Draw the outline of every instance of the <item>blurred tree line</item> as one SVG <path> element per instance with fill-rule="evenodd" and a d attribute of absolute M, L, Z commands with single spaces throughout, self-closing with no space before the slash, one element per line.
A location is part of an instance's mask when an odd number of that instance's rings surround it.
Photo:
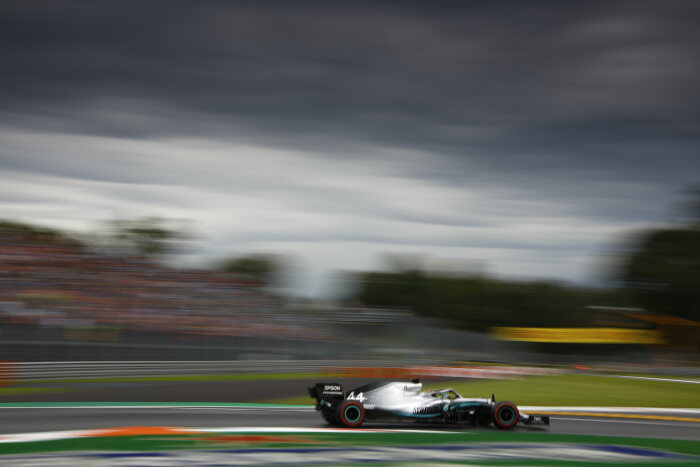
<path fill-rule="evenodd" d="M 181 227 L 174 226 L 172 221 L 155 217 L 134 219 L 115 219 L 108 222 L 107 229 L 110 244 L 120 244 L 130 249 L 132 253 L 144 258 L 157 258 L 177 250 L 180 246 L 181 241 L 190 238 L 190 234 Z"/>
<path fill-rule="evenodd" d="M 425 273 L 411 257 L 392 262 L 393 269 L 388 272 L 367 272 L 358 274 L 357 279 L 361 286 L 355 298 L 366 305 L 411 310 L 420 315 L 453 320 L 458 325 L 467 329 L 484 330 L 491 326 L 520 326 L 543 327 L 590 326 L 601 314 L 586 308 L 591 305 L 640 307 L 650 312 L 680 317 L 700 321 L 700 189 L 695 189 L 679 220 L 666 227 L 642 231 L 633 236 L 628 253 L 613 265 L 613 275 L 621 287 L 604 289 L 585 288 L 545 281 L 508 281 L 484 276 Z"/>
<path fill-rule="evenodd" d="M 269 290 L 283 288 L 283 284 L 285 280 L 285 276 L 293 275 L 293 268 L 291 259 L 283 255 L 271 253 L 256 253 L 254 252 L 224 259 L 214 263 L 213 268 L 222 272 L 242 276 L 266 286 Z"/>
<path fill-rule="evenodd" d="M 49 228 L 36 226 L 18 222 L 0 219 L 0 234 L 15 236 L 25 240 L 32 241 L 37 243 L 70 245 L 75 246 L 81 246 L 80 242 L 66 235 L 58 230 Z"/>
<path fill-rule="evenodd" d="M 564 326 L 586 326 L 591 324 L 592 315 L 586 307 L 593 304 L 618 302 L 612 291 L 578 288 L 546 281 L 509 281 L 479 276 L 463 277 L 451 275 L 430 274 L 417 270 L 362 273 L 359 278 L 362 285 L 357 298 L 366 305 L 407 309 L 424 316 L 451 320 L 466 329 L 485 331 L 492 326 L 522 326 L 541 327 Z"/>
<path fill-rule="evenodd" d="M 679 220 L 669 227 L 647 230 L 636 235 L 632 242 L 630 253 L 623 261 L 620 274 L 623 289 L 630 293 L 637 305 L 650 311 L 700 321 L 700 187 L 691 191 L 691 198 L 685 205 Z"/>

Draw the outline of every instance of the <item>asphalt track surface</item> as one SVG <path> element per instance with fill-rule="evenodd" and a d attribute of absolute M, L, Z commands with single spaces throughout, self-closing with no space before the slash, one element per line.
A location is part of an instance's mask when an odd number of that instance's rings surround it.
<path fill-rule="evenodd" d="M 116 407 L 14 408 L 0 407 L 0 433 L 5 434 L 136 426 L 158 426 L 211 428 L 270 427 L 318 428 L 328 427 L 319 414 L 310 407 L 287 408 L 261 407 Z M 116 402 L 202 402 L 211 403 L 234 402 L 259 402 L 266 399 L 296 395 L 304 392 L 308 380 L 270 380 L 265 381 L 178 382 L 88 383 L 52 383 L 48 386 L 66 390 L 50 393 L 28 394 L 0 397 L 0 402 L 19 404 L 30 402 L 49 402 L 69 404 L 73 402 Z M 700 423 L 665 420 L 579 416 L 569 414 L 552 415 L 550 427 L 517 427 L 519 431 L 537 433 L 582 434 L 700 440 Z M 389 424 L 369 423 L 362 426 L 369 428 L 413 429 L 427 426 L 414 423 Z M 344 387 L 355 387 L 371 380 L 353 379 L 340 379 Z M 481 428 L 463 427 L 458 429 L 467 431 L 496 429 L 491 427 Z M 699 419 L 699 415 L 678 413 L 677 417 Z M 432 429 L 455 429 L 432 424 Z"/>
<path fill-rule="evenodd" d="M 325 428 L 329 427 L 312 407 L 283 408 L 285 407 L 161 407 L 154 408 L 138 407 L 125 407 L 9 408 L 0 408 L 0 433 L 5 434 L 133 426 L 159 426 L 213 428 L 236 427 L 270 427 Z M 700 440 L 700 423 L 662 420 L 564 416 L 552 416 L 550 427 L 529 427 L 521 426 L 515 429 L 521 432 L 595 435 Z M 431 427 L 436 430 L 467 431 L 497 430 L 492 427 L 448 427 L 411 423 L 368 423 L 362 426 L 368 428 L 413 429 Z M 677 414 L 696 419 L 698 414 Z"/>

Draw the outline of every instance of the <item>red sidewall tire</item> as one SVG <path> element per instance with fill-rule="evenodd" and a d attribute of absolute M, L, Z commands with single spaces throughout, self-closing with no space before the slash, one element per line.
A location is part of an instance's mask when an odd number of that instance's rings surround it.
<path fill-rule="evenodd" d="M 363 405 L 357 401 L 346 401 L 338 407 L 336 414 L 340 425 L 347 427 L 358 427 L 363 423 L 365 416 L 365 411 Z"/>
<path fill-rule="evenodd" d="M 501 429 L 511 429 L 518 423 L 519 417 L 519 411 L 515 404 L 508 401 L 503 401 L 496 404 L 493 413 L 493 421 L 496 426 Z"/>

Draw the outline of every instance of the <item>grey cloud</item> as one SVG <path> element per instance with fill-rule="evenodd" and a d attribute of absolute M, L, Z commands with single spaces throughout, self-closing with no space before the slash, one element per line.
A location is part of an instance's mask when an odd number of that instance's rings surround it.
<path fill-rule="evenodd" d="M 592 2 L 564 6 L 554 2 L 535 3 L 505 2 L 499 7 L 412 3 L 401 6 L 385 3 L 271 3 L 264 7 L 244 3 L 216 2 L 150 2 L 146 3 L 80 2 L 61 3 L 9 2 L 3 15 L 4 55 L 9 71 L 3 79 L 3 107 L 17 112 L 36 112 L 40 106 L 74 108 L 79 125 L 90 125 L 91 109 L 110 97 L 160 102 L 179 110 L 221 118 L 243 118 L 249 125 L 271 132 L 308 134 L 331 132 L 336 135 L 441 150 L 441 144 L 463 146 L 472 140 L 454 132 L 451 136 L 437 130 L 444 125 L 501 127 L 503 131 L 487 141 L 489 146 L 512 148 L 521 144 L 556 143 L 558 121 L 564 114 L 579 131 L 566 140 L 580 141 L 606 134 L 585 124 L 596 117 L 639 118 L 639 103 L 651 100 L 656 106 L 640 110 L 652 122 L 659 111 L 697 114 L 698 92 L 692 85 L 698 70 L 696 25 L 691 19 L 700 9 L 691 3 L 670 2 L 659 12 L 654 3 Z M 165 112 L 161 126 L 147 129 L 104 122 L 97 131 L 153 136 L 174 131 Z M 635 126 L 620 129 L 627 135 L 647 135 Z M 501 137 L 510 136 L 510 146 Z M 595 31 L 611 29 L 607 35 Z"/>
<path fill-rule="evenodd" d="M 696 84 L 700 69 L 700 4 L 693 1 L 472 2 L 192 1 L 64 1 L 6 0 L 0 3 L 0 56 L 4 57 L 0 85 L 0 125 L 5 135 L 0 154 L 2 176 L 24 177 L 32 174 L 101 184 L 105 200 L 166 206 L 169 187 L 183 186 L 201 197 L 245 193 L 289 210 L 304 209 L 310 214 L 389 219 L 397 223 L 473 229 L 502 227 L 526 219 L 579 219 L 616 226 L 657 220 L 662 207 L 700 174 L 700 88 Z M 330 165 L 304 179 L 302 168 L 289 180 L 261 161 L 260 173 L 273 172 L 269 180 L 233 176 L 243 155 L 217 153 L 216 161 L 181 160 L 172 155 L 143 153 L 125 144 L 169 142 L 180 139 L 296 149 L 312 162 Z M 453 210 L 428 212 L 406 203 L 390 202 L 374 192 L 315 184 L 315 178 L 338 170 L 349 159 L 371 171 L 486 196 L 480 210 L 467 200 L 455 199 Z M 307 237 L 322 241 L 341 238 L 380 243 L 400 242 L 470 246 L 459 238 L 402 239 L 394 235 L 348 232 L 346 238 L 331 230 Z M 540 249 L 542 242 L 502 240 L 502 248 Z M 48 145 L 31 144 L 34 133 L 57 137 Z M 307 238 L 303 233 L 285 232 L 268 240 Z M 552 248 L 578 250 L 573 243 L 550 241 Z M 81 146 L 69 137 L 105 137 Z M 6 137 L 13 134 L 27 134 L 25 141 Z M 396 155 L 385 155 L 378 148 L 392 148 Z M 203 200 L 181 203 L 190 208 Z"/>

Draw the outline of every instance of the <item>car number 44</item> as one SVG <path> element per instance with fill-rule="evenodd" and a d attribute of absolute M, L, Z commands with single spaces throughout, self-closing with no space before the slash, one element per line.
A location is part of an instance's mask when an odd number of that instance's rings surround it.
<path fill-rule="evenodd" d="M 367 399 L 366 398 L 363 393 L 358 393 L 360 394 L 356 395 L 352 392 L 348 395 L 347 400 L 355 400 L 361 402 L 363 402 Z"/>

